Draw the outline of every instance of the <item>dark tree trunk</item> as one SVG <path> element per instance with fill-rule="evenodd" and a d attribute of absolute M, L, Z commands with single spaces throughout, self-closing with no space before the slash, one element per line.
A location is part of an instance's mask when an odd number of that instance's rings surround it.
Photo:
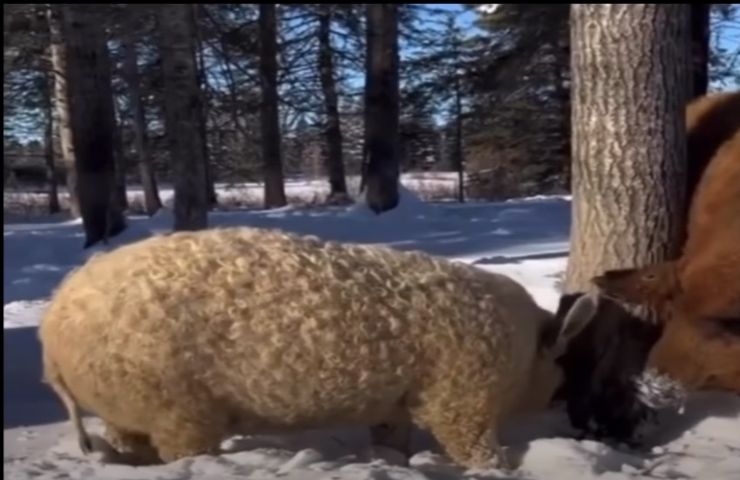
<path fill-rule="evenodd" d="M 77 190 L 86 237 L 85 248 L 116 235 L 126 228 L 125 218 L 119 204 L 115 201 L 116 189 L 114 145 L 115 123 L 110 63 L 105 34 L 96 11 L 81 5 L 67 5 L 64 12 L 67 62 L 67 86 L 78 180 Z"/>
<path fill-rule="evenodd" d="M 218 201 L 209 153 L 207 132 L 208 106 L 206 99 L 206 91 L 208 84 L 205 69 L 205 62 L 203 56 L 203 52 L 201 34 L 198 22 L 200 4 L 192 4 L 193 24 L 195 30 L 196 46 L 196 64 L 198 71 L 198 81 L 200 97 L 199 123 L 202 140 L 204 165 L 206 188 L 206 195 L 208 206 L 212 208 L 217 205 Z"/>
<path fill-rule="evenodd" d="M 196 230 L 206 228 L 208 223 L 205 175 L 205 165 L 199 121 L 200 98 L 194 52 L 192 14 L 189 4 L 167 4 L 159 7 L 160 47 L 164 80 L 166 131 L 174 175 L 175 197 L 175 211 L 174 230 Z"/>
<path fill-rule="evenodd" d="M 54 82 L 53 98 L 54 110 L 54 123 L 60 139 L 60 153 L 66 176 L 65 184 L 68 194 L 68 208 L 71 216 L 78 219 L 81 215 L 77 190 L 77 173 L 70 114 L 66 72 L 67 72 L 67 54 L 65 44 L 63 9 L 61 5 L 49 5 L 47 13 L 50 37 L 50 51 L 52 71 Z"/>
<path fill-rule="evenodd" d="M 138 162 L 139 173 L 144 195 L 145 210 L 150 216 L 157 212 L 162 206 L 157 186 L 155 174 L 147 148 L 146 118 L 143 104 L 141 100 L 140 83 L 138 69 L 138 59 L 135 42 L 128 35 L 124 35 L 123 45 L 124 55 L 124 74 L 128 88 L 129 100 L 133 114 L 134 146 Z"/>
<path fill-rule="evenodd" d="M 278 111 L 277 72 L 277 35 L 276 4 L 259 4 L 260 57 L 260 73 L 262 92 L 261 108 L 262 156 L 264 171 L 265 190 L 264 195 L 264 208 L 271 208 L 282 207 L 288 203 L 285 195 L 280 143 L 280 131 Z"/>
<path fill-rule="evenodd" d="M 114 119 L 116 119 L 114 126 L 114 149 L 115 171 L 114 175 L 115 179 L 115 194 L 114 201 L 117 202 L 117 206 L 121 211 L 125 212 L 128 207 L 128 202 L 126 184 L 126 171 L 127 165 L 123 141 L 123 129 L 124 125 L 123 120 L 118 113 L 114 99 Z"/>
<path fill-rule="evenodd" d="M 46 173 L 48 189 L 48 206 L 50 215 L 60 212 L 61 208 L 59 203 L 57 177 L 55 165 L 54 144 L 54 116 L 53 93 L 53 73 L 48 76 L 44 93 L 45 132 L 44 141 L 45 155 Z"/>
<path fill-rule="evenodd" d="M 329 199 L 346 196 L 347 191 L 343 159 L 341 130 L 333 62 L 333 51 L 331 43 L 331 24 L 332 18 L 330 5 L 320 7 L 318 34 L 319 46 L 318 61 L 320 73 L 320 78 L 323 92 L 326 118 L 325 136 L 327 145 L 326 168 L 328 174 L 330 187 Z"/>
<path fill-rule="evenodd" d="M 400 200 L 398 184 L 400 171 L 399 158 L 399 63 L 398 40 L 398 5 L 390 4 L 366 4 L 367 24 L 367 44 L 365 100 L 365 150 L 367 158 L 363 174 L 363 184 L 366 191 L 366 201 L 369 208 L 377 214 L 396 208 Z"/>
<path fill-rule="evenodd" d="M 463 139 L 462 97 L 460 82 L 459 76 L 456 71 L 455 78 L 455 163 L 458 175 L 458 200 L 461 204 L 465 201 L 464 184 L 464 176 Z"/>
<path fill-rule="evenodd" d="M 711 4 L 691 4 L 691 26 L 692 78 L 692 88 L 690 98 L 694 98 L 699 97 L 707 93 L 709 81 L 708 67 L 709 61 L 710 17 L 710 12 Z"/>

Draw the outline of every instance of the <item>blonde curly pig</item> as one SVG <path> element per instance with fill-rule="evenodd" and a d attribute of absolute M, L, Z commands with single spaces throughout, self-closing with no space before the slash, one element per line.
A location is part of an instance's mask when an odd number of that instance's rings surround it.
<path fill-rule="evenodd" d="M 81 422 L 79 408 L 93 412 L 105 422 L 108 443 L 120 452 L 167 462 L 187 456 L 218 453 L 221 441 L 235 434 L 279 433 L 312 428 L 358 425 L 370 427 L 374 443 L 395 448 L 407 455 L 410 424 L 429 430 L 453 460 L 466 467 L 496 466 L 505 461 L 497 439 L 497 428 L 502 419 L 515 412 L 546 407 L 562 377 L 553 360 L 592 316 L 594 303 L 585 295 L 559 326 L 551 313 L 540 308 L 522 286 L 506 276 L 417 253 L 396 251 L 390 248 L 333 243 L 264 229 L 228 228 L 156 236 L 91 258 L 85 265 L 67 276 L 58 288 L 39 328 L 46 380 L 65 404 L 85 453 L 94 448 Z"/>

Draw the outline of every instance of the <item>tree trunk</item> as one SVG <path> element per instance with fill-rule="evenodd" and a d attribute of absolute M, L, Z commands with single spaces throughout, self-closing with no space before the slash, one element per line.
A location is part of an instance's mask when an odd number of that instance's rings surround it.
<path fill-rule="evenodd" d="M 157 186 L 156 179 L 150 156 L 147 150 L 147 141 L 146 118 L 143 104 L 141 100 L 140 83 L 138 69 L 138 58 L 135 44 L 129 35 L 124 35 L 123 41 L 124 65 L 124 74 L 128 89 L 129 100 L 133 114 L 134 146 L 138 161 L 139 173 L 143 190 L 146 213 L 150 216 L 157 212 L 162 206 Z"/>
<path fill-rule="evenodd" d="M 206 99 L 206 89 L 208 85 L 203 54 L 202 42 L 200 29 L 198 23 L 198 8 L 202 8 L 200 4 L 192 4 L 193 25 L 195 30 L 196 46 L 196 66 L 198 73 L 198 82 L 201 108 L 199 111 L 199 124 L 202 141 L 206 189 L 206 195 L 208 206 L 212 208 L 217 205 L 218 201 L 210 160 L 208 145 L 207 126 L 208 113 L 207 111 L 208 105 Z"/>
<path fill-rule="evenodd" d="M 679 251 L 686 169 L 686 156 L 684 114 L 688 84 L 688 6 L 677 4 L 655 5 L 573 4 L 571 12 L 571 36 L 573 83 L 572 97 L 573 111 L 573 216 L 570 259 L 567 267 L 566 291 L 590 290 L 590 278 L 608 269 L 634 267 L 676 256 Z"/>
<path fill-rule="evenodd" d="M 83 5 L 67 5 L 64 12 L 67 61 L 67 87 L 78 180 L 77 188 L 81 213 L 86 236 L 85 248 L 116 235 L 126 228 L 125 218 L 119 204 L 115 200 L 115 183 L 114 132 L 115 124 L 110 65 L 105 33 L 95 10 Z"/>
<path fill-rule="evenodd" d="M 710 27 L 710 12 L 711 4 L 691 4 L 691 26 L 692 78 L 692 87 L 690 98 L 694 98 L 702 96 L 707 93 L 709 81 L 708 75 L 709 53 Z"/>
<path fill-rule="evenodd" d="M 193 230 L 207 228 L 207 209 L 205 166 L 199 120 L 200 99 L 194 53 L 192 15 L 188 4 L 166 4 L 159 7 L 160 48 L 164 82 L 166 131 L 173 170 L 175 194 L 174 217 L 174 230 Z"/>
<path fill-rule="evenodd" d="M 333 62 L 333 51 L 331 43 L 331 25 L 332 17 L 329 5 L 318 7 L 323 9 L 319 15 L 318 38 L 319 42 L 318 61 L 320 73 L 320 78 L 323 92 L 326 118 L 325 136 L 327 145 L 326 168 L 329 178 L 330 190 L 329 199 L 346 196 L 347 190 L 343 159 L 341 130 Z"/>
<path fill-rule="evenodd" d="M 53 85 L 53 74 L 49 74 L 47 80 L 44 93 L 45 133 L 44 143 L 45 151 L 45 155 L 46 173 L 48 185 L 48 206 L 50 215 L 60 212 L 60 208 L 54 153 L 54 124 Z"/>
<path fill-rule="evenodd" d="M 365 92 L 365 138 L 367 161 L 365 168 L 363 185 L 366 189 L 366 201 L 369 208 L 378 214 L 395 208 L 399 202 L 399 155 L 400 151 L 399 138 L 399 74 L 398 29 L 398 6 L 393 4 L 366 4 L 367 26 L 366 81 Z"/>
<path fill-rule="evenodd" d="M 262 152 L 265 184 L 264 201 L 265 208 L 281 207 L 287 204 L 284 188 L 283 171 L 280 147 L 280 132 L 278 112 L 277 75 L 277 49 L 276 4 L 259 4 L 260 65 L 260 71 L 262 98 L 260 110 L 261 118 Z"/>
<path fill-rule="evenodd" d="M 465 201 L 464 186 L 464 169 L 463 146 L 463 129 L 462 106 L 462 94 L 458 72 L 455 72 L 455 163 L 458 175 L 458 200 L 461 204 Z"/>
<path fill-rule="evenodd" d="M 68 194 L 68 206 L 70 214 L 73 218 L 80 218 L 80 209 L 77 191 L 77 178 L 75 154 L 73 142 L 66 77 L 67 65 L 67 57 L 65 49 L 63 9 L 61 5 L 49 5 L 47 10 L 50 38 L 50 52 L 52 71 L 54 82 L 53 99 L 55 120 L 53 122 L 56 126 L 60 141 L 60 152 L 66 175 L 66 187 Z"/>
<path fill-rule="evenodd" d="M 689 4 L 571 4 L 572 138 L 572 209 L 571 246 L 559 316 L 580 292 L 592 290 L 591 278 L 607 270 L 639 266 L 673 257 L 679 252 L 686 163 L 684 108 L 689 86 Z M 660 333 L 660 327 L 646 320 L 648 312 L 641 309 L 626 308 L 620 303 L 602 297 L 594 321 L 576 338 L 559 362 L 563 366 L 565 380 L 563 389 L 572 426 L 620 441 L 631 441 L 635 430 L 649 412 L 636 393 L 635 379 L 643 373 L 647 355 Z"/>
<path fill-rule="evenodd" d="M 114 172 L 115 184 L 115 194 L 114 201 L 117 202 L 117 206 L 124 213 L 128 207 L 128 202 L 126 184 L 126 159 L 123 141 L 123 133 L 124 123 L 119 113 L 114 99 L 113 103 L 114 109 L 114 130 L 113 134 L 114 142 L 114 154 L 115 168 Z"/>

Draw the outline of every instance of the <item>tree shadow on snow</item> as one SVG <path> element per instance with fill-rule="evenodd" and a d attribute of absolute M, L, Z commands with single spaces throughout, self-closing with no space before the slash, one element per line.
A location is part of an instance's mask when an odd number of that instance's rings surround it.
<path fill-rule="evenodd" d="M 3 337 L 4 360 L 3 364 L 4 372 L 3 398 L 4 408 L 4 429 L 26 426 L 34 426 L 67 420 L 66 412 L 50 388 L 42 382 L 41 347 L 37 337 L 37 327 L 32 327 L 5 329 Z"/>

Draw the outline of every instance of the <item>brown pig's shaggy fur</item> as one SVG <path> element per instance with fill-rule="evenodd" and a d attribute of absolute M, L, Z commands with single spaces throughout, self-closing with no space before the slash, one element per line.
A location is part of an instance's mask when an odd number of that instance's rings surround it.
<path fill-rule="evenodd" d="M 679 312 L 666 323 L 663 333 L 651 351 L 647 361 L 647 369 L 654 369 L 679 381 L 687 388 L 695 390 L 708 389 L 729 391 L 740 393 L 740 317 L 728 318 L 716 317 L 706 318 L 686 317 Z"/>
<path fill-rule="evenodd" d="M 61 283 L 40 327 L 46 379 L 64 400 L 74 420 L 75 403 L 103 418 L 112 444 L 122 449 L 152 450 L 164 461 L 218 450 L 220 441 L 233 434 L 274 433 L 337 425 L 394 426 L 404 433 L 411 422 L 430 431 L 455 461 L 466 466 L 483 466 L 500 452 L 496 434 L 499 423 L 514 411 L 546 406 L 561 378 L 553 356 L 562 337 L 552 336 L 554 315 L 540 308 L 521 285 L 502 275 L 416 253 L 403 253 L 388 248 L 338 244 L 266 230 L 231 228 L 160 235 L 95 256 Z M 404 448 L 405 434 L 392 441 Z"/>
<path fill-rule="evenodd" d="M 668 374 L 694 389 L 717 388 L 740 392 L 740 92 L 715 96 L 714 100 L 697 103 L 693 118 L 700 118 L 701 108 L 714 109 L 713 131 L 705 125 L 693 128 L 703 132 L 704 143 L 695 143 L 693 151 L 713 155 L 694 193 L 687 221 L 688 236 L 681 255 L 678 259 L 638 268 L 608 271 L 594 278 L 594 282 L 607 296 L 630 303 L 647 305 L 656 309 L 664 325 L 664 332 L 650 353 L 646 366 Z M 724 113 L 724 122 L 718 116 L 720 111 Z M 721 110 L 730 105 L 730 110 Z"/>
<path fill-rule="evenodd" d="M 731 92 L 716 92 L 696 98 L 687 105 L 685 114 L 687 138 L 687 180 L 686 201 L 689 206 L 695 195 L 695 191 L 708 165 L 720 147 L 740 129 L 740 90 Z"/>

